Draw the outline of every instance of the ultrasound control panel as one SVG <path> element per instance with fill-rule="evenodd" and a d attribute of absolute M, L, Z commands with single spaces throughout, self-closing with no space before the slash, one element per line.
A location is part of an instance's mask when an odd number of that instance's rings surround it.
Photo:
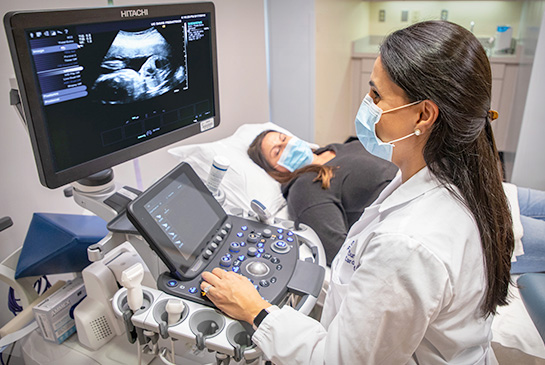
<path fill-rule="evenodd" d="M 308 294 L 317 297 L 324 275 L 323 268 L 316 263 L 299 260 L 299 245 L 305 240 L 294 230 L 268 225 L 257 221 L 227 214 L 188 164 L 182 163 L 131 202 L 127 208 L 127 217 L 165 264 L 169 270 L 159 276 L 157 285 L 159 289 L 169 294 L 190 300 L 204 305 L 213 306 L 212 302 L 200 291 L 201 276 L 202 272 L 219 268 L 243 275 L 249 279 L 265 300 L 278 305 L 289 292 L 304 296 Z"/>
<path fill-rule="evenodd" d="M 233 216 L 229 216 L 228 220 L 224 223 L 218 233 L 207 245 L 190 271 L 195 272 L 210 271 L 217 267 L 244 275 L 252 282 L 263 298 L 273 304 L 278 304 L 287 293 L 290 281 L 297 265 L 299 240 L 297 235 L 292 231 Z M 169 273 L 163 273 L 158 280 L 158 288 L 167 293 L 203 304 L 212 306 L 212 304 L 201 291 L 200 284 L 202 280 L 199 275 L 189 280 L 177 279 Z"/>

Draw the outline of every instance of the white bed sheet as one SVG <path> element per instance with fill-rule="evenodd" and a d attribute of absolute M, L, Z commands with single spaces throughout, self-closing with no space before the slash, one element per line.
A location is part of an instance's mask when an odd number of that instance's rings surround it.
<path fill-rule="evenodd" d="M 188 162 L 203 181 L 207 179 L 213 159 L 216 155 L 225 156 L 230 160 L 231 164 L 223 180 L 221 187 L 227 195 L 225 205 L 227 212 L 231 209 L 241 209 L 246 213 L 251 211 L 250 203 L 252 199 L 256 199 L 265 204 L 274 215 L 280 218 L 288 218 L 286 202 L 282 195 L 280 185 L 250 159 L 247 154 L 247 149 L 255 137 L 264 130 L 273 129 L 291 135 L 293 134 L 272 122 L 260 124 L 247 124 L 240 126 L 234 134 L 218 141 L 208 143 L 180 146 L 167 150 L 181 162 Z M 525 308 L 517 289 L 511 288 L 512 297 L 510 305 L 500 308 L 493 322 L 493 345 L 500 364 L 513 364 L 512 357 L 517 357 L 517 364 L 526 365 L 540 364 L 545 365 L 545 346 Z"/>

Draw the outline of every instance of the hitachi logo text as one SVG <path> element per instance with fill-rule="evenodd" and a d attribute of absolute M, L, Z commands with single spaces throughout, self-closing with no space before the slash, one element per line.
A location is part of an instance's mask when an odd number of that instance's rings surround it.
<path fill-rule="evenodd" d="M 134 17 L 147 16 L 148 14 L 148 9 L 137 9 L 135 10 L 122 10 L 120 11 L 121 15 L 121 17 Z"/>

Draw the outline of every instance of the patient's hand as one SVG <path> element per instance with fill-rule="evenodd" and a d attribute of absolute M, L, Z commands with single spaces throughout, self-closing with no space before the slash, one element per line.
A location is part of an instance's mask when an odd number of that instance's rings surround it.
<path fill-rule="evenodd" d="M 255 317 L 263 309 L 267 308 L 272 305 L 264 300 L 249 279 L 239 274 L 218 268 L 214 268 L 211 272 L 203 272 L 202 277 L 201 289 L 205 292 L 205 288 L 209 287 L 207 297 L 222 311 L 233 318 L 245 321 L 252 324 Z"/>

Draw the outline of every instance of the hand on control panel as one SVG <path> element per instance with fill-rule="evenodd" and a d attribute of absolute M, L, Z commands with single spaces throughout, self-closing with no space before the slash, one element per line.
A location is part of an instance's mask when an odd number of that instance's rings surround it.
<path fill-rule="evenodd" d="M 202 272 L 203 281 L 200 288 L 207 293 L 207 297 L 221 310 L 228 315 L 235 319 L 242 320 L 252 324 L 254 319 L 261 310 L 270 307 L 271 304 L 263 299 L 252 283 L 246 277 L 230 271 L 226 271 L 220 268 L 216 268 L 209 272 Z"/>

